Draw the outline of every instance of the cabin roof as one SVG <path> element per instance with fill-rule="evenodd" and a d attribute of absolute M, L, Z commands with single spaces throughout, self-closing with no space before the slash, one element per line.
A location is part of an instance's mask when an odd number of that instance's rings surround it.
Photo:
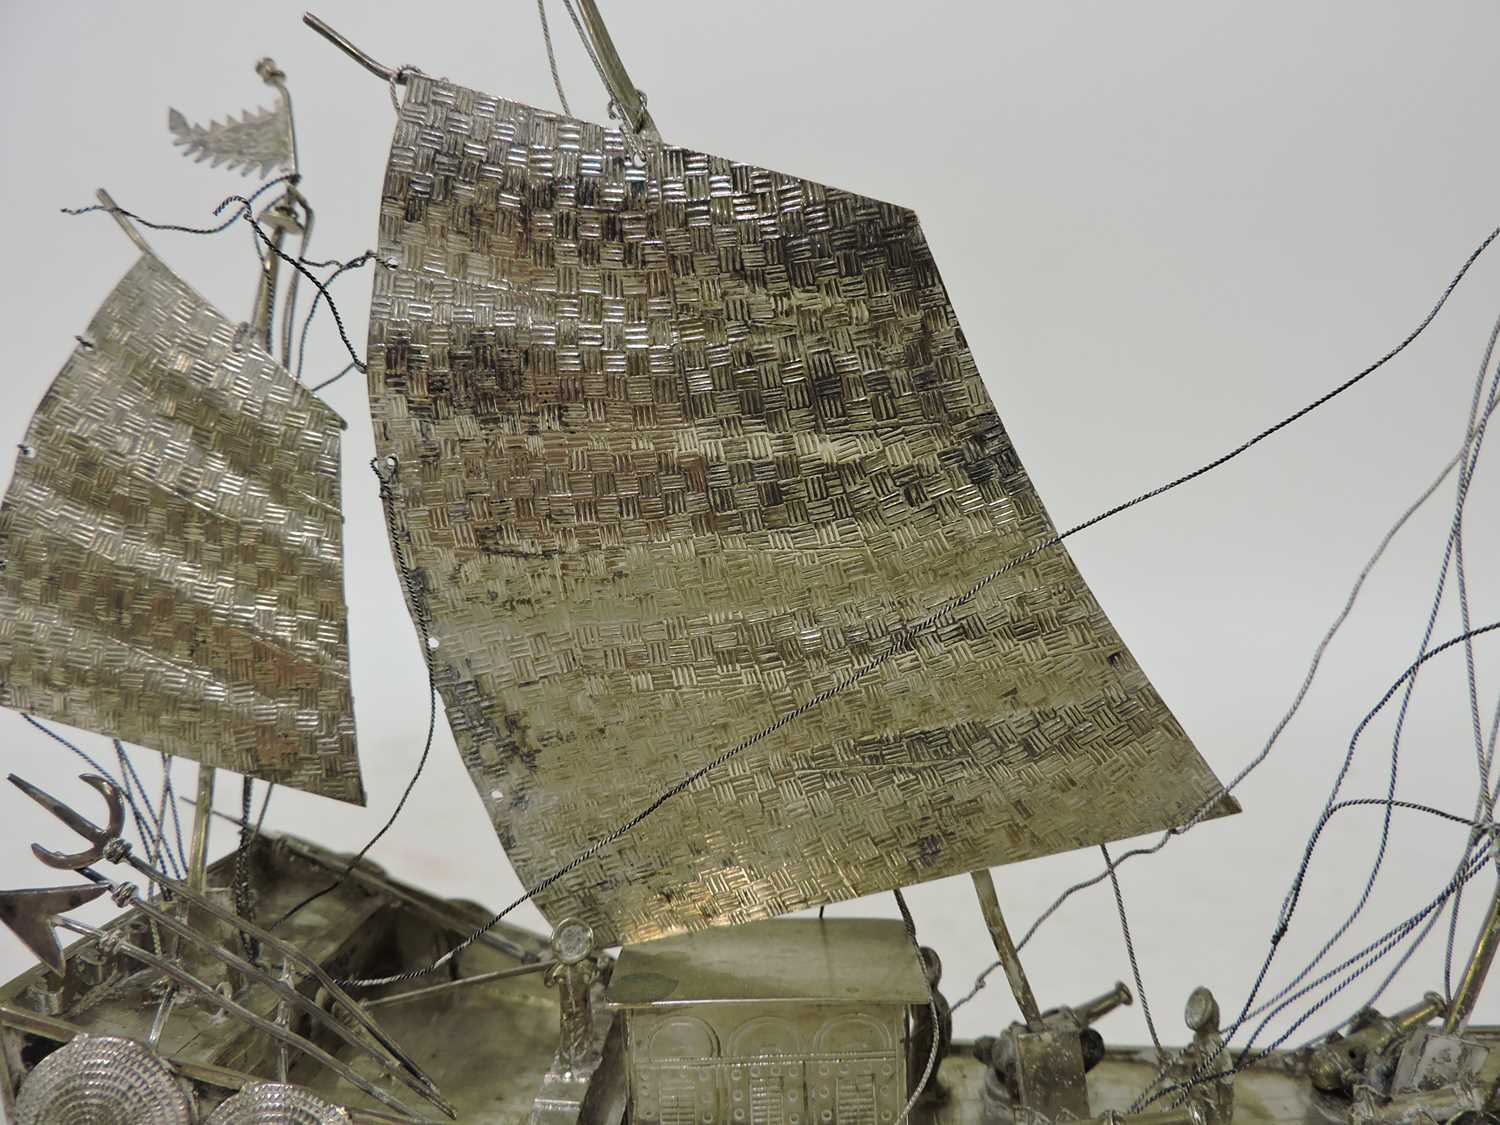
<path fill-rule="evenodd" d="M 775 919 L 688 933 L 623 948 L 607 989 L 607 1002 L 612 1009 L 634 1009 L 702 1003 L 788 1001 L 829 1004 L 920 1003 L 930 996 L 924 974 L 901 921 L 880 919 Z"/>

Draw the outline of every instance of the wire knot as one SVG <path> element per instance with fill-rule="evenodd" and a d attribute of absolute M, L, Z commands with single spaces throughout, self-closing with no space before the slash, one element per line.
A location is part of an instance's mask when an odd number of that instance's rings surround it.
<path fill-rule="evenodd" d="M 397 90 L 397 86 L 405 83 L 410 76 L 425 74 L 417 67 L 409 63 L 396 67 L 389 78 L 388 85 L 393 108 L 399 116 L 401 109 L 400 102 Z"/>

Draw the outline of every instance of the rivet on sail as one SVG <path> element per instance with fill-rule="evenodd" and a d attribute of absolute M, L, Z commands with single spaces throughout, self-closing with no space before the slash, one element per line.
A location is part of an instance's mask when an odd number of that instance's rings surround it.
<path fill-rule="evenodd" d="M 377 451 L 396 458 L 396 546 L 413 570 L 408 606 L 431 638 L 433 666 L 461 752 L 520 879 L 530 886 L 637 812 L 672 783 L 845 677 L 933 608 L 1056 533 L 983 385 L 914 213 L 900 207 L 731 160 L 658 144 L 416 75 L 409 78 L 385 180 L 377 271 L 368 348 Z M 907 652 L 739 756 L 537 897 L 546 914 L 583 919 L 605 945 L 749 919 L 1182 824 L 1219 785 L 1127 650 L 1063 548 L 1051 548 L 993 583 Z"/>
<path fill-rule="evenodd" d="M 109 294 L 31 420 L 0 516 L 0 704 L 158 750 L 346 801 L 364 801 L 354 737 L 343 582 L 339 417 L 148 252 Z"/>

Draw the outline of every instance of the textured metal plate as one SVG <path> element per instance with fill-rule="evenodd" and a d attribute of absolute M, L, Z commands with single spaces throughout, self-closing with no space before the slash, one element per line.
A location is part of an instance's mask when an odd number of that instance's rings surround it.
<path fill-rule="evenodd" d="M 23 1081 L 15 1106 L 17 1125 L 98 1125 L 128 1122 L 132 1125 L 190 1125 L 193 1113 L 186 1093 L 159 1056 L 133 1040 L 113 1037 L 81 1035 L 44 1058 Z"/>
<path fill-rule="evenodd" d="M 273 1083 L 259 1083 L 246 1088 L 225 1101 L 208 1118 L 204 1125 L 348 1125 L 350 1118 L 344 1110 L 329 1103 L 306 1089 L 294 1085 Z"/>
<path fill-rule="evenodd" d="M 409 607 L 432 635 L 435 672 L 460 749 L 520 878 L 532 884 L 647 804 L 667 786 L 883 651 L 908 623 L 1055 531 L 984 388 L 913 212 L 816 183 L 680 148 L 646 145 L 637 158 L 615 132 L 425 78 L 412 78 L 396 130 L 382 198 L 379 253 L 396 267 L 376 272 L 369 355 L 377 450 L 397 458 L 397 541 L 413 569 Z M 1064 550 L 1052 549 L 993 583 L 911 651 L 727 764 L 538 898 L 547 914 L 581 916 L 606 945 L 753 918 L 1181 823 L 1216 790 L 1216 781 L 1115 633 Z"/>
<path fill-rule="evenodd" d="M 621 951 L 609 980 L 606 1000 L 612 1009 L 706 1003 L 770 1002 L 784 1004 L 924 1004 L 931 992 L 903 924 L 897 919 L 768 919 L 704 933 L 685 934 L 630 946 Z"/>
<path fill-rule="evenodd" d="M 159 750 L 343 800 L 362 802 L 350 693 L 339 486 L 341 420 L 153 256 L 145 254 L 107 298 L 31 419 L 0 517 L 0 704 Z"/>

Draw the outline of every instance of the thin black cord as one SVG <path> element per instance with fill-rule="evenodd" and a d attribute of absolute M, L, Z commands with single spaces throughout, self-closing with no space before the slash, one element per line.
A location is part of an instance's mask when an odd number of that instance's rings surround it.
<path fill-rule="evenodd" d="M 936 629 L 997 579 L 1073 536 L 1119 514 L 1173 490 L 1225 464 L 1357 385 L 1407 348 L 1430 325 L 1479 256 L 1500 236 L 1500 228 L 1494 229 L 1472 251 L 1429 312 L 1410 333 L 1384 355 L 1321 396 L 1227 452 L 1197 468 L 1092 517 L 1029 548 L 993 570 L 909 628 L 893 635 L 887 649 L 757 732 L 731 746 L 660 793 L 650 803 L 527 890 L 453 948 L 425 968 L 379 978 L 348 981 L 344 984 L 370 986 L 419 979 L 436 971 L 525 902 L 542 893 L 635 828 L 680 793 L 743 752 L 872 675 L 896 656 L 914 647 L 919 636 Z"/>
<path fill-rule="evenodd" d="M 159 840 L 153 836 L 150 824 L 142 814 L 135 798 L 135 794 L 127 768 L 127 762 L 124 750 L 120 741 L 116 738 L 113 742 L 121 772 L 126 782 L 125 797 L 136 831 L 142 842 L 148 860 L 154 865 L 160 864 L 160 847 Z M 149 810 L 149 797 L 146 804 Z"/>
<path fill-rule="evenodd" d="M 1266 1058 L 1285 1042 L 1297 1027 L 1387 954 L 1419 923 L 1438 909 L 1489 860 L 1475 863 L 1471 855 L 1443 891 L 1423 910 L 1412 916 L 1363 949 L 1283 1001 L 1258 1027 L 1252 1036 L 1251 1043 L 1273 1018 L 1297 999 L 1359 960 L 1376 951 L 1371 959 L 1320 1001 L 1270 1046 L 1253 1056 L 1248 1045 L 1242 1052 L 1239 1064 L 1231 1070 L 1231 1075 L 1255 1065 Z M 1201 1083 L 1222 1077 L 1212 1067 L 1222 1053 L 1228 1049 L 1229 1039 L 1246 1017 L 1244 1009 L 1233 1028 L 1221 1038 L 1219 1047 L 1188 1081 L 1151 1093 L 1169 1074 L 1169 1066 L 1162 1066 L 1128 1111 L 1134 1113 L 1166 1095 L 1187 1090 Z M 1428 806 L 1410 802 L 1394 802 L 1395 806 L 1432 815 L 1466 826 L 1475 826 L 1475 820 Z M 1390 806 L 1394 803 L 1378 797 L 1339 802 L 1338 808 L 1365 806 Z M 1269 965 L 1269 959 L 1257 977 L 1257 988 Z"/>
<path fill-rule="evenodd" d="M 1455 570 L 1459 594 L 1462 629 L 1468 631 L 1471 625 L 1462 553 L 1462 531 L 1464 511 L 1490 415 L 1488 408 L 1481 417 L 1479 409 L 1496 339 L 1500 334 L 1500 318 L 1492 329 L 1474 386 L 1460 458 L 1457 494 L 1432 603 L 1419 646 L 1419 653 L 1425 651 L 1434 631 L 1445 594 L 1450 562 Z M 1350 929 L 1366 907 L 1387 855 L 1392 825 L 1389 807 L 1383 816 L 1375 858 L 1359 899 L 1347 917 L 1302 971 L 1283 990 L 1282 995 L 1306 976 Z M 1415 672 L 1406 683 L 1392 734 L 1387 797 L 1395 798 L 1403 733 L 1417 678 Z M 1480 790 L 1476 799 L 1476 819 L 1484 811 L 1488 790 L 1482 735 L 1477 724 L 1477 696 L 1474 709 L 1477 760 L 1481 771 Z M 1472 640 L 1464 641 L 1471 697 L 1474 693 Z M 1349 768 L 1348 758 L 1335 781 L 1328 803 L 1335 801 Z M 1462 891 L 1461 885 L 1453 898 L 1455 920 Z M 1417 940 L 1425 940 L 1427 930 Z"/>
<path fill-rule="evenodd" d="M 1290 925 L 1300 899 L 1302 889 L 1315 847 L 1327 820 L 1322 818 L 1309 839 L 1298 873 L 1286 898 L 1276 926 L 1269 939 L 1269 949 L 1239 1014 L 1223 1038 L 1225 1047 L 1247 1020 L 1253 1017 L 1252 1007 Z M 1359 723 L 1350 741 L 1350 756 L 1361 733 L 1396 693 L 1427 661 L 1461 643 L 1468 637 L 1482 635 L 1500 628 L 1499 621 L 1459 635 L 1425 653 L 1410 665 Z M 1322 955 L 1317 958 L 1269 1003 L 1276 1004 L 1308 973 Z M 1388 796 L 1382 803 L 1388 812 L 1399 805 Z"/>
<path fill-rule="evenodd" d="M 240 840 L 235 860 L 234 897 L 236 912 L 241 918 L 253 923 L 255 919 L 254 903 L 250 886 L 249 855 L 255 832 L 250 822 L 253 803 L 253 778 L 246 776 L 242 778 Z M 259 960 L 259 941 L 249 934 L 241 930 L 239 935 L 242 948 L 247 959 L 253 963 Z"/>
<path fill-rule="evenodd" d="M 1361 719 L 1350 739 L 1345 768 L 1354 755 L 1358 740 L 1364 731 L 1395 694 L 1415 677 L 1419 669 L 1428 661 L 1447 650 L 1500 628 L 1500 620 L 1464 632 L 1427 651 L 1409 666 L 1386 691 L 1374 707 Z M 1314 850 L 1329 819 L 1329 812 L 1325 810 L 1309 839 L 1297 874 L 1294 879 L 1272 940 L 1273 945 L 1284 937 L 1299 902 Z M 1388 810 L 1404 805 L 1388 796 L 1384 803 Z M 1472 818 L 1461 818 L 1467 824 Z"/>
<path fill-rule="evenodd" d="M 60 208 L 61 214 L 76 216 L 99 212 L 122 216 L 153 230 L 201 235 L 215 234 L 226 230 L 242 217 L 242 213 L 238 211 L 214 227 L 193 227 L 177 224 L 165 224 L 146 219 L 124 208 L 100 203 L 76 208 Z M 274 185 L 295 181 L 294 175 L 288 174 L 266 181 L 247 197 L 233 195 L 225 198 L 211 212 L 218 216 L 230 203 L 238 201 L 248 207 Z"/>
<path fill-rule="evenodd" d="M 1479 791 L 1476 804 L 1477 811 L 1493 813 L 1493 799 L 1490 795 L 1491 760 L 1482 729 L 1478 700 L 1477 678 L 1472 649 L 1466 650 L 1466 671 L 1479 777 Z M 1469 461 L 1461 470 L 1460 494 L 1455 506 L 1455 518 L 1451 534 L 1454 539 L 1454 566 L 1458 589 L 1462 627 L 1469 628 L 1470 610 L 1464 563 L 1462 527 L 1463 506 L 1468 485 L 1472 479 L 1482 445 L 1482 433 L 1473 441 L 1474 449 Z M 1463 892 L 1461 887 L 1454 897 L 1450 911 L 1444 958 L 1443 995 L 1451 1002 L 1454 953 Z M 1500 317 L 1496 317 L 1483 355 L 1470 409 L 1470 429 L 1474 430 L 1478 416 L 1484 382 L 1500 336 Z M 1500 391 L 1500 367 L 1497 367 L 1484 417 L 1478 420 L 1482 429 Z M 1424 932 L 1417 944 L 1426 938 L 1428 930 Z"/>
<path fill-rule="evenodd" d="M 170 867 L 174 861 L 170 851 L 166 846 L 165 819 L 157 815 L 151 803 L 149 794 L 121 740 L 114 738 L 113 743 L 124 774 L 127 779 L 127 794 L 133 786 L 149 815 L 149 823 L 155 835 L 147 841 L 147 847 L 151 849 L 155 862 L 160 864 L 164 851 L 167 862 L 166 867 Z M 134 799 L 127 798 L 133 814 L 139 819 L 140 814 L 136 809 Z"/>
<path fill-rule="evenodd" d="M 1240 1013 L 1222 1039 L 1221 1052 L 1247 1020 L 1271 1009 L 1270 1014 L 1258 1025 L 1241 1058 L 1249 1058 L 1250 1047 L 1272 1018 L 1297 999 L 1385 942 L 1389 942 L 1371 960 L 1321 1000 L 1279 1038 L 1260 1057 L 1279 1046 L 1314 1013 L 1397 946 L 1414 927 L 1441 906 L 1484 865 L 1467 861 L 1445 890 L 1428 908 L 1383 938 L 1287 997 L 1317 962 L 1321 954 L 1271 1000 L 1252 1011 L 1252 1007 L 1282 941 L 1289 928 L 1311 860 L 1312 853 L 1333 812 L 1345 807 L 1376 805 L 1384 807 L 1387 815 L 1395 807 L 1430 813 L 1461 824 L 1482 827 L 1481 822 L 1411 802 L 1396 801 L 1388 797 L 1383 799 L 1359 799 L 1339 803 L 1326 810 L 1310 837 L 1299 871 L 1287 896 L 1277 926 L 1270 938 L 1270 947 Z M 1422 655 L 1394 682 L 1358 726 L 1351 740 L 1351 751 L 1361 731 L 1428 659 L 1468 640 L 1500 628 L 1500 621 L 1460 634 Z M 1136 1112 L 1173 1090 L 1190 1088 L 1197 1080 L 1150 1095 L 1150 1091 L 1166 1074 L 1162 1070 L 1133 1105 L 1130 1112 Z M 1206 1068 L 1218 1055 L 1202 1064 Z"/>
<path fill-rule="evenodd" d="M 173 756 L 162 751 L 163 788 L 168 798 L 168 805 L 172 818 L 177 855 L 181 864 L 181 870 L 185 871 L 189 867 L 181 822 L 178 800 L 172 778 Z"/>
<path fill-rule="evenodd" d="M 1157 854 L 1172 840 L 1196 826 L 1222 795 L 1230 793 L 1265 760 L 1296 713 L 1311 686 L 1325 651 L 1349 615 L 1366 580 L 1394 538 L 1417 511 L 1427 502 L 1450 472 L 1469 454 L 1468 470 L 1471 477 L 1483 443 L 1484 425 L 1495 408 L 1500 390 L 1500 368 L 1497 368 L 1485 413 L 1477 425 L 1472 425 L 1461 448 L 1388 531 L 1360 573 L 1339 614 L 1318 645 L 1302 684 L 1288 709 L 1277 723 L 1262 749 L 1229 783 L 1203 803 L 1186 824 L 1167 830 L 1153 845 L 1130 849 L 1115 861 L 1116 868 L 1132 858 Z M 1018 943 L 1017 950 L 1023 950 L 1040 928 L 1074 895 L 1104 881 L 1110 875 L 1106 869 L 1065 889 L 1032 923 Z M 997 959 L 979 973 L 969 991 L 951 1005 L 955 1011 L 974 999 L 1001 964 Z M 1372 1007 L 1401 966 L 1398 967 L 1366 1005 Z M 1496 334 L 1492 330 L 1491 347 L 1485 352 L 1487 366 Z M 1500 731 L 1500 708 L 1496 709 L 1495 724 Z M 1403 959 L 1402 964 L 1415 952 L 1415 947 Z M 1496 733 L 1492 731 L 1490 745 L 1494 744 Z M 1455 911 L 1460 898 L 1455 895 Z M 1426 929 L 1418 943 L 1426 937 Z"/>
<path fill-rule="evenodd" d="M 118 788 L 124 789 L 107 769 L 103 767 L 92 757 L 72 742 L 49 728 L 30 714 L 22 712 L 22 718 L 31 725 L 70 750 L 84 761 L 96 774 L 105 778 Z"/>
<path fill-rule="evenodd" d="M 148 796 L 145 803 L 148 815 L 141 814 L 131 782 L 132 777 L 144 797 L 145 789 L 119 740 L 112 740 L 124 772 L 118 777 L 73 742 L 48 727 L 27 712 L 20 716 L 32 726 L 71 751 L 89 766 L 93 772 L 108 781 L 124 798 L 141 837 L 143 846 L 150 850 L 159 850 L 166 860 L 166 869 L 179 877 L 185 868 L 177 868 L 171 849 L 166 846 L 165 821 L 154 814 Z M 176 810 L 174 802 L 171 807 L 176 818 Z M 170 794 L 170 780 L 165 783 Z"/>
<path fill-rule="evenodd" d="M 423 749 L 415 770 L 393 811 L 383 825 L 347 864 L 336 880 L 305 898 L 283 914 L 271 927 L 273 931 L 308 905 L 342 886 L 369 852 L 388 832 L 402 812 L 428 761 L 435 736 L 437 694 L 425 613 L 415 613 L 428 675 L 429 699 L 429 721 Z M 395 499 L 393 485 L 399 466 L 392 457 L 390 477 L 381 474 L 374 459 L 370 465 L 380 483 L 380 494 L 393 535 L 394 555 L 402 580 L 415 607 L 421 604 L 415 575 L 407 564 L 399 535 L 395 533 Z"/>
<path fill-rule="evenodd" d="M 231 204 L 239 204 L 237 211 L 217 226 L 198 228 L 177 224 L 162 224 L 147 220 L 124 208 L 97 204 L 79 208 L 61 208 L 63 214 L 80 215 L 95 212 L 106 212 L 126 217 L 151 229 L 204 235 L 219 233 L 241 218 L 251 226 L 260 244 L 307 279 L 327 301 L 341 339 L 354 365 L 364 371 L 365 366 L 352 344 L 339 309 L 328 292 L 326 284 L 315 276 L 300 259 L 287 254 L 277 246 L 254 215 L 252 202 L 268 188 L 278 183 L 296 180 L 294 176 L 283 176 L 266 182 L 248 197 L 236 195 L 226 197 L 212 212 L 218 216 Z"/>
<path fill-rule="evenodd" d="M 1257 1052 L 1252 1052 L 1247 1045 L 1228 1074 L 1235 1075 L 1264 1061 L 1283 1045 L 1299 1027 L 1393 949 L 1413 929 L 1436 910 L 1441 908 L 1457 890 L 1491 862 L 1491 855 L 1480 855 L 1451 879 L 1442 892 L 1423 909 L 1387 932 L 1378 939 L 1286 1000 L 1261 1023 L 1251 1038 L 1252 1043 L 1270 1020 L 1299 997 L 1362 959 L 1367 959 L 1343 981 L 1318 1001 L 1273 1042 Z M 1225 1075 L 1207 1070 L 1227 1048 L 1228 1038 L 1226 1034 L 1217 1051 L 1201 1064 L 1197 1072 L 1187 1080 L 1167 1086 L 1152 1095 L 1151 1091 L 1167 1074 L 1163 1069 L 1126 1112 L 1133 1114 L 1168 1095 L 1184 1093 L 1203 1083 L 1222 1079 Z M 1443 814 L 1462 823 L 1473 824 L 1471 819 Z"/>
<path fill-rule="evenodd" d="M 307 340 L 315 315 L 319 309 L 319 304 L 327 295 L 326 289 L 317 293 L 305 317 L 300 335 L 295 370 L 295 377 L 300 383 L 302 376 Z M 374 250 L 370 250 L 345 262 L 341 262 L 324 283 L 327 288 L 340 276 L 349 271 L 361 268 L 376 257 Z"/>

